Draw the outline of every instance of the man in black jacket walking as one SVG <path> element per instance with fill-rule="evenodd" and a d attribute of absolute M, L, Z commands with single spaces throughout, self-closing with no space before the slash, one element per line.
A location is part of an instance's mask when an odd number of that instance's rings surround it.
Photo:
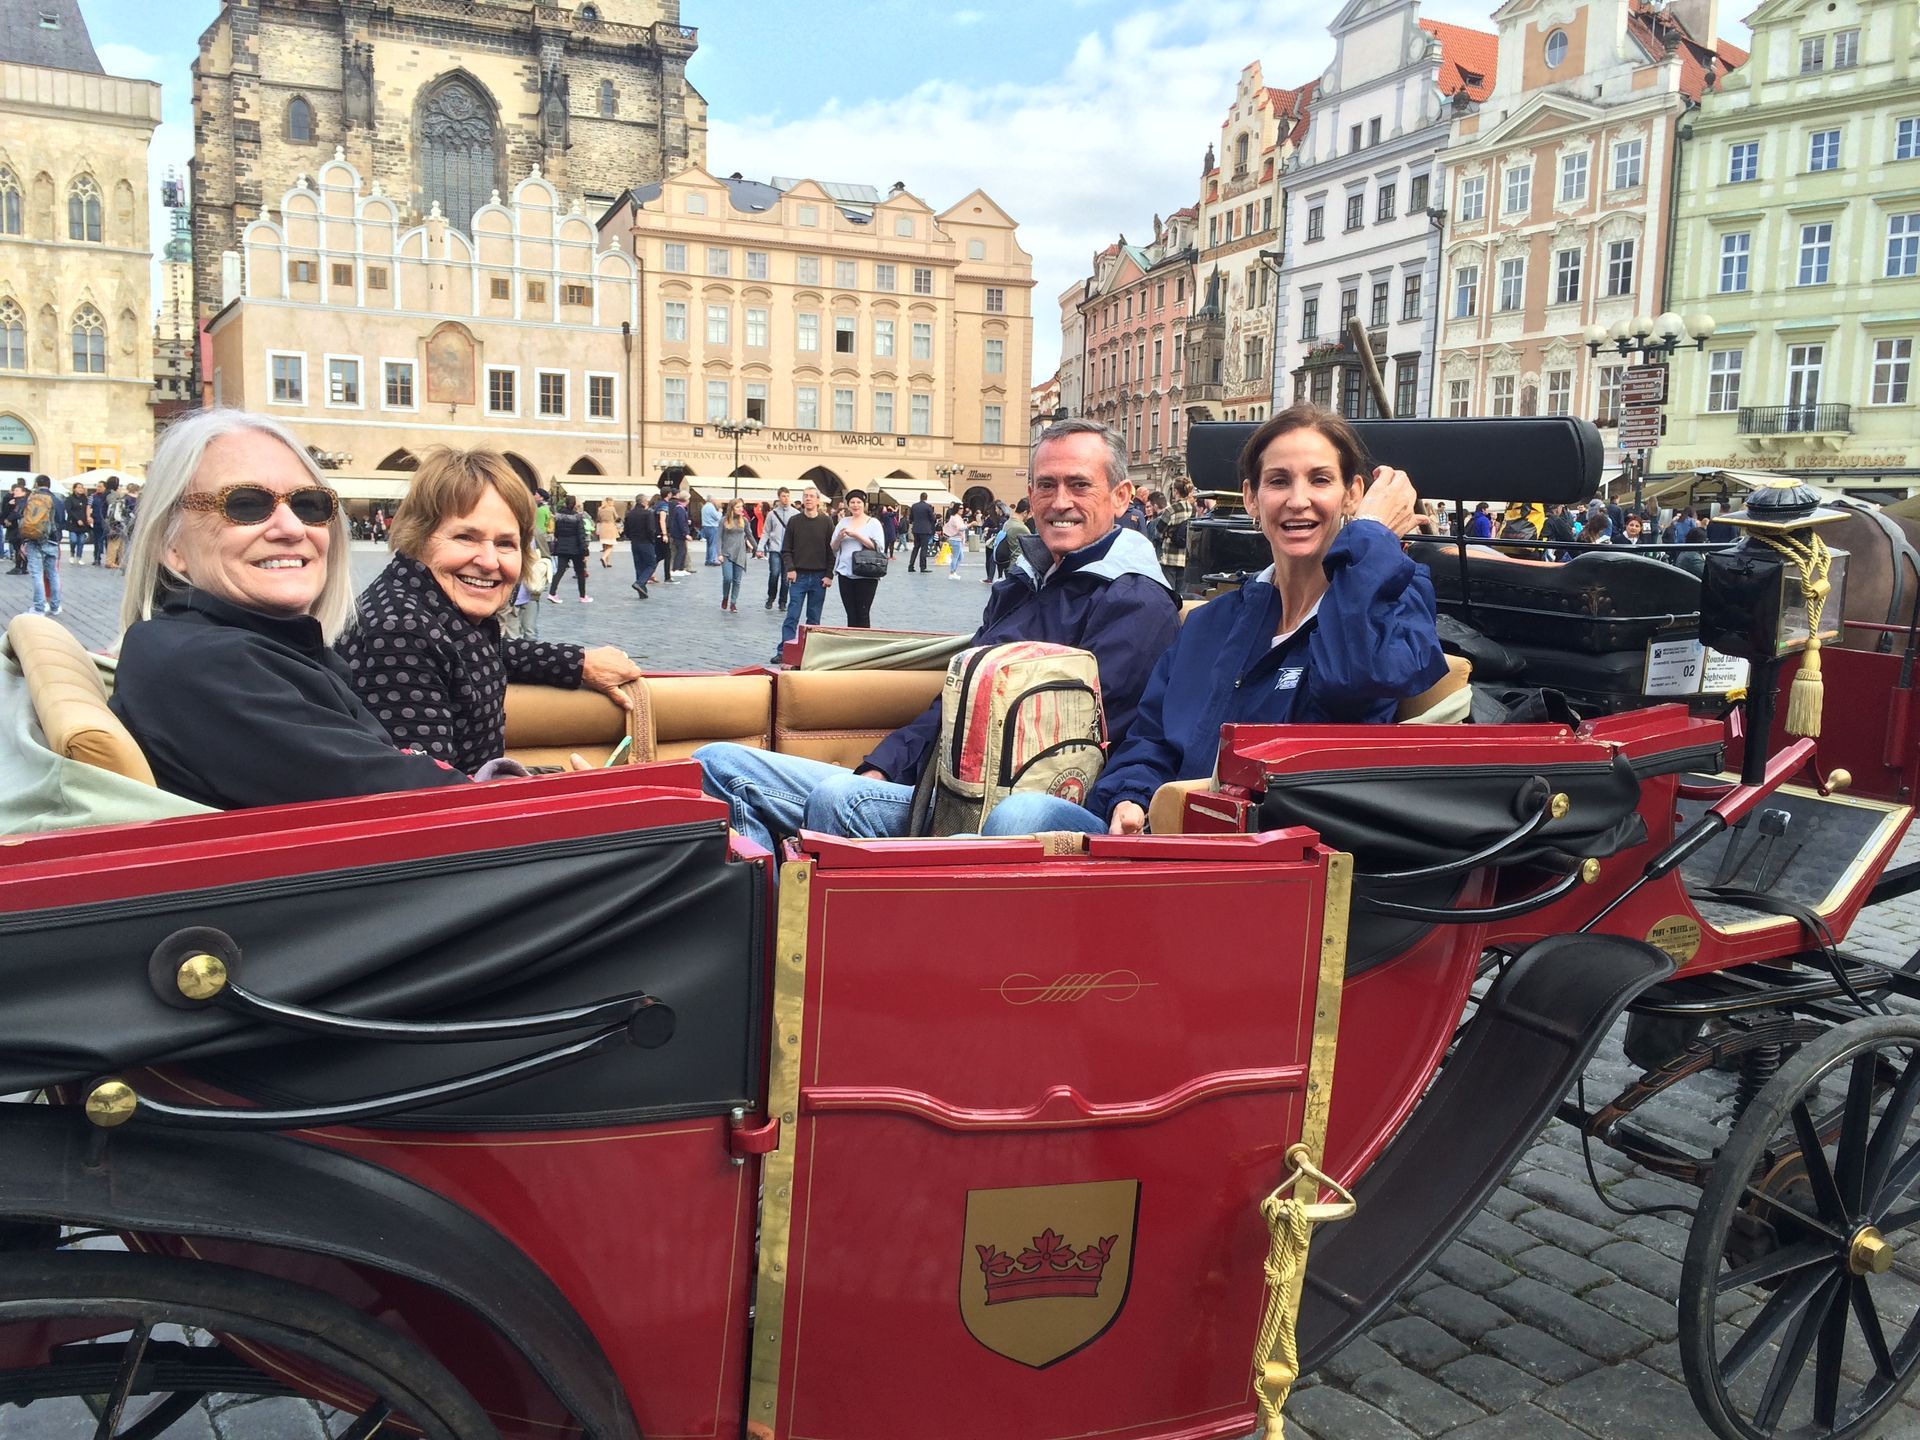
<path fill-rule="evenodd" d="M 623 521 L 623 533 L 630 545 L 633 558 L 635 577 L 632 587 L 640 599 L 649 599 L 648 586 L 657 563 L 657 549 L 660 538 L 658 515 L 646 504 L 644 496 L 636 496 Z"/>
<path fill-rule="evenodd" d="M 929 502 L 926 492 L 922 492 L 918 500 L 910 508 L 909 525 L 913 539 L 913 548 L 910 556 L 909 573 L 917 569 L 922 573 L 927 573 L 929 557 L 937 527 L 937 519 L 934 508 Z"/>

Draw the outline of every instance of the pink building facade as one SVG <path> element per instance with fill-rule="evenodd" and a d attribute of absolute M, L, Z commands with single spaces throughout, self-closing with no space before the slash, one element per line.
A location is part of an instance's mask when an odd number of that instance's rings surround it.
<path fill-rule="evenodd" d="M 1083 414 L 1116 428 L 1127 440 L 1131 477 L 1137 485 L 1159 488 L 1184 474 L 1185 337 L 1193 299 L 1195 251 L 1195 211 L 1191 206 L 1155 223 L 1153 240 L 1145 246 L 1131 245 L 1123 237 L 1095 256 L 1092 280 L 1078 308 L 1084 328 L 1081 386 Z"/>

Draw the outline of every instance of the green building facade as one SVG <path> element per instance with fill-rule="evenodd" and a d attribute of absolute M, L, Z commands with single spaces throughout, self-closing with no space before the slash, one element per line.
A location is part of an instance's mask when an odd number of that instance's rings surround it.
<path fill-rule="evenodd" d="M 1718 327 L 1702 353 L 1685 348 L 1673 360 L 1666 437 L 1653 459 L 1656 471 L 1718 466 L 1880 476 L 1902 489 L 1920 479 L 1920 385 L 1913 366 L 1920 337 L 1920 82 L 1915 69 L 1920 0 L 1768 0 L 1747 20 L 1753 31 L 1752 59 L 1705 94 L 1697 111 L 1683 122 L 1668 311 L 1710 314 Z"/>

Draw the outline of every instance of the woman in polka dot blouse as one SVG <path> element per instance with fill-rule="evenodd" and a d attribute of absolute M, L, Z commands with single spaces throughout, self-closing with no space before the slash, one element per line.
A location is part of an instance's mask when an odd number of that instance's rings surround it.
<path fill-rule="evenodd" d="M 394 558 L 359 597 L 353 622 L 335 645 L 352 670 L 353 689 L 398 745 L 424 751 L 469 774 L 504 752 L 506 687 L 509 682 L 598 688 L 624 707 L 629 703 L 618 687 L 638 677 L 638 667 L 616 646 L 592 648 L 502 637 L 498 616 L 510 602 L 533 531 L 532 494 L 496 451 L 437 448 L 424 456 L 390 529 Z"/>

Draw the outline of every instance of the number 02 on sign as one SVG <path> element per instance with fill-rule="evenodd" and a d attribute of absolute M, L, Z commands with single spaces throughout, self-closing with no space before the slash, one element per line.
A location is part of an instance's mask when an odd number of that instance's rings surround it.
<path fill-rule="evenodd" d="M 1722 695 L 1745 688 L 1748 682 L 1749 666 L 1747 661 L 1706 648 L 1697 640 L 1650 641 L 1647 652 L 1644 694 L 1650 696 Z"/>

